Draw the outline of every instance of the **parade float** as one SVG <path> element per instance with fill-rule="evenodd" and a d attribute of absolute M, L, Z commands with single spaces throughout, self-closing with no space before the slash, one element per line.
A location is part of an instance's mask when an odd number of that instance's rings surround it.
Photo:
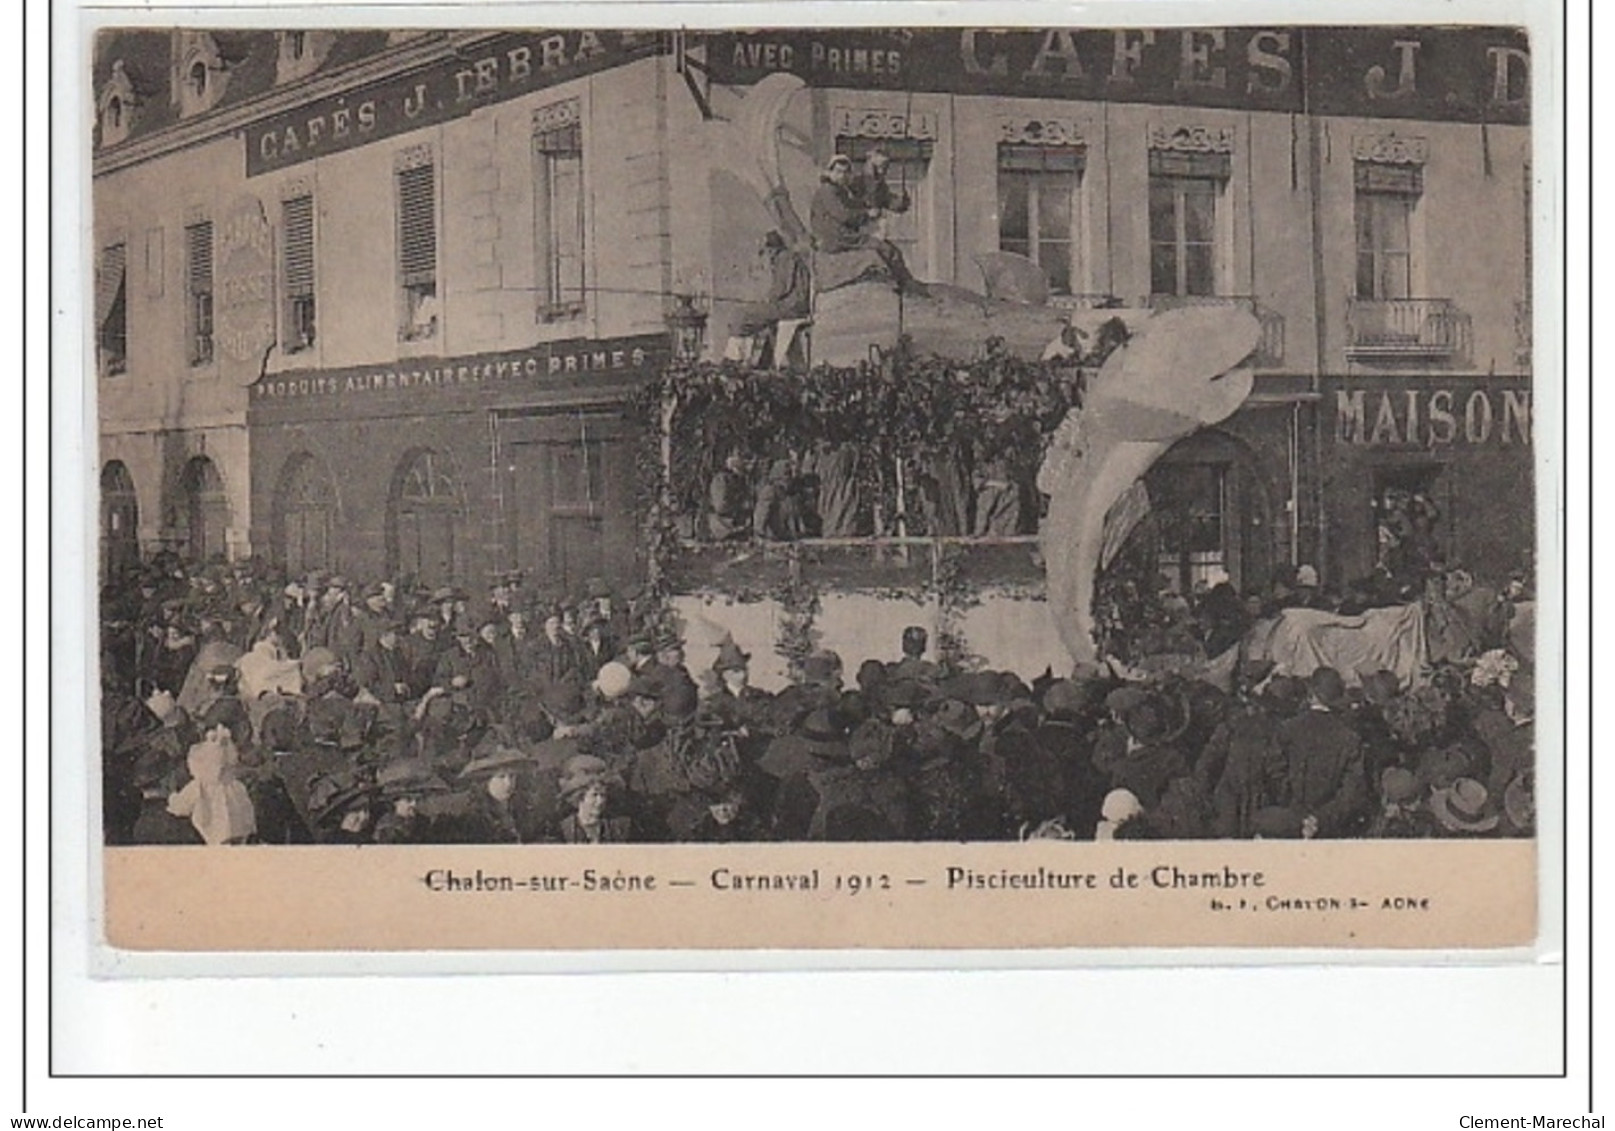
<path fill-rule="evenodd" d="M 901 287 L 868 249 L 824 251 L 799 210 L 782 163 L 781 122 L 802 80 L 780 73 L 755 84 L 732 116 L 705 124 L 719 186 L 812 265 L 812 309 L 780 327 L 787 341 L 766 351 L 729 336 L 711 359 L 678 363 L 642 394 L 644 501 L 654 581 L 681 620 L 692 669 L 705 669 L 722 641 L 732 639 L 751 655 L 754 682 L 779 687 L 810 652 L 894 659 L 904 626 L 926 627 L 932 656 L 953 666 L 1010 669 L 1026 678 L 1103 667 L 1135 671 L 1168 668 L 1225 680 L 1239 647 L 1209 656 L 1163 613 L 1158 565 L 1136 529 L 1152 520 L 1143 478 L 1173 445 L 1232 416 L 1249 398 L 1262 327 L 1252 312 L 1227 304 L 1158 309 L 1051 301 L 1046 281 L 1032 262 L 1001 251 L 979 256 L 980 290 L 926 280 Z M 814 469 L 836 468 L 845 515 L 828 528 L 714 539 L 703 520 L 727 455 L 738 454 L 756 493 L 785 473 L 825 490 Z M 1415 607 L 1393 614 L 1264 626 L 1259 643 L 1300 671 L 1340 651 L 1412 676 L 1423 664 L 1422 620 Z M 970 519 L 968 502 L 983 479 L 1020 485 L 1019 521 L 1008 527 Z"/>

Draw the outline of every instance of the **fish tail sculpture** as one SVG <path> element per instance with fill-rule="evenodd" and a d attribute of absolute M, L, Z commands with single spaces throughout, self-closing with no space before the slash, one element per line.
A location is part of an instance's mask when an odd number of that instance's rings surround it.
<path fill-rule="evenodd" d="M 788 103 L 797 92 L 805 89 L 805 81 L 795 75 L 781 72 L 769 75 L 754 85 L 741 101 L 732 120 L 715 120 L 705 124 L 706 138 L 721 158 L 720 165 L 741 179 L 767 207 L 774 222 L 792 243 L 800 245 L 805 242 L 807 229 L 793 206 L 786 188 L 780 153 L 779 132 Z"/>
<path fill-rule="evenodd" d="M 1104 539 L 1106 517 L 1115 503 L 1178 440 L 1229 417 L 1244 403 L 1254 385 L 1251 370 L 1239 367 L 1255 349 L 1261 329 L 1254 315 L 1234 307 L 1193 307 L 1161 312 L 1143 321 L 1131 339 L 1112 353 L 1089 386 L 1082 407 L 1072 409 L 1055 433 L 1038 476 L 1038 488 L 1051 497 L 1042 535 L 1050 612 L 1063 645 L 1076 665 L 1100 660 L 1094 629 L 1093 599 Z"/>

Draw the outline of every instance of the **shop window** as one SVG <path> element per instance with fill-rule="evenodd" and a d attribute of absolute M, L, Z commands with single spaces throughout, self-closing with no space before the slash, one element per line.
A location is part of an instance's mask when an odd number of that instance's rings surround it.
<path fill-rule="evenodd" d="M 230 509 L 222 477 L 212 460 L 204 456 L 196 456 L 186 464 L 181 479 L 181 494 L 184 510 L 185 534 L 184 543 L 191 560 L 202 561 L 225 557 L 227 550 L 227 532 L 230 522 Z"/>
<path fill-rule="evenodd" d="M 1217 294 L 1218 258 L 1218 208 L 1224 182 L 1216 177 L 1196 175 L 1152 174 L 1149 180 L 1149 208 L 1151 295 L 1188 296 L 1207 296 Z"/>
<path fill-rule="evenodd" d="M 437 266 L 436 191 L 435 167 L 429 158 L 412 159 L 396 170 L 397 240 L 401 309 L 400 339 L 406 341 L 419 341 L 435 337 L 438 331 L 439 309 Z"/>
<path fill-rule="evenodd" d="M 535 115 L 534 151 L 538 297 L 539 315 L 544 319 L 572 317 L 584 309 L 586 220 L 583 181 L 583 145 L 577 100 L 545 108 Z"/>
<path fill-rule="evenodd" d="M 1178 592 L 1191 593 L 1217 571 L 1229 568 L 1226 522 L 1228 511 L 1228 469 L 1226 465 L 1201 463 L 1170 463 L 1154 469 L 1147 478 L 1151 515 L 1157 536 L 1156 562 L 1164 584 Z"/>
<path fill-rule="evenodd" d="M 305 452 L 293 457 L 288 463 L 276 499 L 274 539 L 277 560 L 293 575 L 334 566 L 332 540 L 336 517 L 335 493 L 330 477 L 315 457 Z"/>
<path fill-rule="evenodd" d="M 138 564 L 140 556 L 138 538 L 139 507 L 135 485 L 127 467 L 120 461 L 114 460 L 107 463 L 100 477 L 102 558 L 103 574 L 109 576 Z"/>
<path fill-rule="evenodd" d="M 888 212 L 880 218 L 874 233 L 893 243 L 902 253 L 911 274 L 922 280 L 933 277 L 929 234 L 932 229 L 933 202 L 929 174 L 934 145 L 930 139 L 908 138 L 875 138 L 838 136 L 835 141 L 835 152 L 851 157 L 859 173 L 871 149 L 879 148 L 889 159 L 885 180 L 898 200 L 907 195 L 910 203 L 906 210 Z"/>
<path fill-rule="evenodd" d="M 312 347 L 316 337 L 316 315 L 314 241 L 314 212 L 312 195 L 300 195 L 282 202 L 283 318 L 282 349 L 289 354 Z"/>
<path fill-rule="evenodd" d="M 390 566 L 395 574 L 410 574 L 421 584 L 431 586 L 446 584 L 455 578 L 461 516 L 458 485 L 444 454 L 424 449 L 405 460 L 395 480 L 391 503 Z"/>
<path fill-rule="evenodd" d="M 1414 294 L 1414 269 L 1412 239 L 1413 222 L 1422 189 L 1422 171 L 1417 167 L 1356 163 L 1355 219 L 1356 233 L 1356 298 L 1383 301 L 1408 299 Z"/>
<path fill-rule="evenodd" d="M 1389 139 L 1358 146 L 1371 155 L 1384 154 L 1385 160 L 1357 160 L 1354 165 L 1356 266 L 1353 293 L 1347 306 L 1347 356 L 1354 360 L 1463 357 L 1470 351 L 1470 318 L 1449 299 L 1421 296 L 1421 204 L 1423 189 L 1422 146 L 1413 145 L 1413 139 Z"/>
<path fill-rule="evenodd" d="M 1432 566 L 1445 560 L 1450 520 L 1448 501 L 1445 496 L 1447 484 L 1440 465 L 1411 464 L 1377 468 L 1373 475 L 1375 531 L 1374 559 L 1377 569 L 1393 577 L 1407 579 L 1422 577 Z"/>
<path fill-rule="evenodd" d="M 619 417 L 610 412 L 571 412 L 512 419 L 501 426 L 501 445 L 508 458 L 503 490 L 507 505 L 509 547 L 512 559 L 557 588 L 575 587 L 590 577 L 629 578 L 641 562 L 639 531 L 626 501 L 633 496 L 634 456 Z"/>
<path fill-rule="evenodd" d="M 189 362 L 194 367 L 212 363 L 214 348 L 214 267 L 213 226 L 211 221 L 202 221 L 186 227 L 187 301 L 187 335 L 189 343 Z"/>
<path fill-rule="evenodd" d="M 97 263 L 96 280 L 97 360 L 98 370 L 103 377 L 117 376 L 127 371 L 127 244 L 120 242 L 103 249 Z"/>
<path fill-rule="evenodd" d="M 1054 295 L 1072 295 L 1077 271 L 1076 205 L 1083 169 L 1083 152 L 1080 148 L 1000 144 L 998 158 L 999 249 L 1024 256 L 1042 268 Z"/>
<path fill-rule="evenodd" d="M 555 576 L 570 585 L 586 577 L 606 572 L 605 563 L 602 452 L 600 444 L 584 439 L 578 442 L 546 445 L 551 496 L 549 502 L 550 565 Z"/>

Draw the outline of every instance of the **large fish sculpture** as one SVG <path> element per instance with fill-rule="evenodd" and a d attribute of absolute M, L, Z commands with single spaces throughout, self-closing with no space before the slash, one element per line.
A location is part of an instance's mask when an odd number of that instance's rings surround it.
<path fill-rule="evenodd" d="M 1049 512 L 1041 533 L 1050 612 L 1063 645 L 1075 664 L 1090 664 L 1100 659 L 1094 631 L 1093 598 L 1105 538 L 1106 518 L 1115 504 L 1174 443 L 1199 429 L 1225 420 L 1242 405 L 1252 390 L 1253 374 L 1242 366 L 1258 344 L 1261 326 L 1253 314 L 1234 307 L 1208 306 L 1167 310 L 1143 320 L 1128 342 L 1113 351 L 1089 384 L 1081 406 L 1071 409 L 1053 436 L 1038 475 L 1038 489 L 1050 497 Z"/>

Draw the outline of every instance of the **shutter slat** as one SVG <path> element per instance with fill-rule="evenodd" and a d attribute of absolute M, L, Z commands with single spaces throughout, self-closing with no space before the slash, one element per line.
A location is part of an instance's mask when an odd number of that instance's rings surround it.
<path fill-rule="evenodd" d="M 1355 188 L 1370 192 L 1394 193 L 1408 195 L 1422 195 L 1423 188 L 1422 167 L 1409 165 L 1393 165 L 1371 162 L 1357 162 L 1355 169 Z"/>
<path fill-rule="evenodd" d="M 104 327 L 111 312 L 117 295 L 124 285 L 126 268 L 126 245 L 121 243 L 103 249 L 96 279 L 95 307 L 97 327 Z"/>
<path fill-rule="evenodd" d="M 286 293 L 293 297 L 312 294 L 314 289 L 313 210 L 312 197 L 302 196 L 283 202 L 283 250 Z"/>
<path fill-rule="evenodd" d="M 1044 146 L 1024 144 L 1002 143 L 998 146 L 999 156 L 999 168 L 1004 171 L 1017 172 L 1040 172 L 1083 173 L 1085 169 L 1085 148 L 1073 146 Z"/>
<path fill-rule="evenodd" d="M 566 127 L 542 132 L 535 135 L 535 145 L 538 152 L 553 154 L 581 154 L 582 148 L 581 125 L 573 125 Z"/>
<path fill-rule="evenodd" d="M 187 249 L 187 277 L 190 290 L 193 295 L 211 293 L 213 281 L 213 225 L 210 220 L 186 227 Z"/>
<path fill-rule="evenodd" d="M 399 251 L 400 271 L 405 285 L 422 285 L 435 281 L 436 250 L 434 166 L 426 164 L 397 172 L 399 224 Z"/>
<path fill-rule="evenodd" d="M 873 149 L 880 148 L 892 161 L 930 161 L 934 152 L 934 142 L 928 139 L 901 138 L 889 139 L 837 136 L 834 145 L 836 154 L 848 156 L 855 162 L 863 162 Z"/>
<path fill-rule="evenodd" d="M 1226 180 L 1231 177 L 1232 157 L 1225 153 L 1188 153 L 1169 150 L 1150 150 L 1149 155 L 1149 171 L 1150 175 L 1205 178 Z"/>

